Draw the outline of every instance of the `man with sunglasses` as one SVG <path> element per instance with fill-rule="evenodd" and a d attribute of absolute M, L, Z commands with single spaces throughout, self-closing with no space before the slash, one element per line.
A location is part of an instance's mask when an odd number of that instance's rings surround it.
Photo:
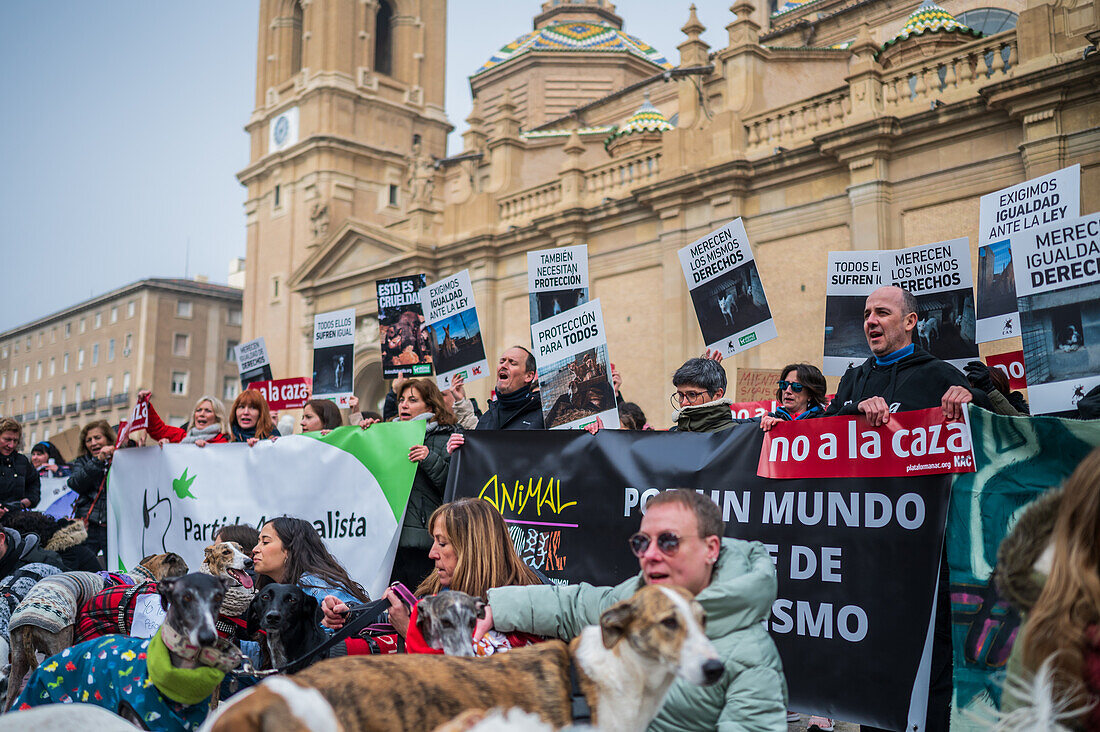
<path fill-rule="evenodd" d="M 492 627 L 503 632 L 519 631 L 567 639 L 575 637 L 585 626 L 598 624 L 600 614 L 612 605 L 632 596 L 642 585 L 679 585 L 692 593 L 707 613 L 706 633 L 727 667 L 719 683 L 709 687 L 694 686 L 677 677 L 649 730 L 717 730 L 735 732 L 786 730 L 787 688 L 779 654 L 762 621 L 768 617 L 778 591 L 773 561 L 762 543 L 723 538 L 724 526 L 718 507 L 707 497 L 687 489 L 673 489 L 654 496 L 648 503 L 638 532 L 630 538 L 630 549 L 638 558 L 642 572 L 614 587 L 595 587 L 590 585 L 503 587 L 490 589 L 485 619 L 478 622 L 475 639 Z"/>

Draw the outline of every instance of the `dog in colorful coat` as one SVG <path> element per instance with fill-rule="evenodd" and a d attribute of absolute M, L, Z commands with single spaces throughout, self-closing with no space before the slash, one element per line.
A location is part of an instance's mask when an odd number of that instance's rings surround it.
<path fill-rule="evenodd" d="M 13 706 L 16 711 L 50 704 L 82 702 L 98 706 L 118 714 L 143 729 L 172 730 L 197 730 L 207 716 L 211 696 L 228 670 L 240 663 L 240 651 L 218 638 L 214 622 L 226 591 L 225 583 L 217 577 L 197 573 L 160 581 L 157 589 L 168 612 L 163 625 L 151 639 L 114 635 L 83 642 L 51 657 L 35 670 Z"/>

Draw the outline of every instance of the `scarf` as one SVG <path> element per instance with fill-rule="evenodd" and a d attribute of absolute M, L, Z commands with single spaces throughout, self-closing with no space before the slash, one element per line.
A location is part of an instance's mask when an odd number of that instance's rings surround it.
<path fill-rule="evenodd" d="M 915 345 L 911 343 L 909 345 L 901 349 L 895 351 L 883 358 L 875 357 L 875 362 L 877 366 L 888 366 L 893 364 L 912 354 L 915 349 Z"/>
<path fill-rule="evenodd" d="M 203 428 L 191 427 L 188 431 L 186 436 L 181 440 L 181 444 L 193 444 L 199 440 L 209 441 L 221 433 L 221 425 L 216 422 Z"/>
<path fill-rule="evenodd" d="M 520 408 L 530 397 L 531 389 L 531 384 L 526 384 L 513 392 L 505 394 L 498 392 L 496 396 L 502 410 L 512 412 Z"/>
<path fill-rule="evenodd" d="M 193 706 L 209 698 L 225 676 L 225 672 L 209 666 L 201 666 L 190 669 L 172 667 L 169 651 L 161 636 L 162 631 L 158 631 L 150 641 L 147 652 L 147 666 L 150 680 L 161 694 L 178 703 Z"/>
<path fill-rule="evenodd" d="M 256 436 L 256 426 L 247 429 L 235 424 L 231 426 L 231 430 L 234 440 L 240 442 L 246 441 Z"/>

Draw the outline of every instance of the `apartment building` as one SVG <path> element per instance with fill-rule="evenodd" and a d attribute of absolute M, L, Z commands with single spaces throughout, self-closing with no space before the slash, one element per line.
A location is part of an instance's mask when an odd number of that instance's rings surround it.
<path fill-rule="evenodd" d="M 128 415 L 138 389 L 151 388 L 157 411 L 167 422 L 179 425 L 188 419 L 197 397 L 208 394 L 232 401 L 240 389 L 233 349 L 240 342 L 242 290 L 197 280 L 173 279 L 144 279 L 0 334 L 0 416 L 12 416 L 24 424 L 24 450 L 35 442 L 101 418 L 115 424 Z"/>

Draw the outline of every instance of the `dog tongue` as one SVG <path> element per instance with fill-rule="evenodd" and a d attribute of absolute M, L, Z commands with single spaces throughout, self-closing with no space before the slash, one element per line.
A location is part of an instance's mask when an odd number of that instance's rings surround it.
<path fill-rule="evenodd" d="M 242 572 L 234 569 L 229 569 L 228 571 L 233 577 L 239 581 L 241 585 L 247 589 L 251 589 L 253 586 L 253 582 L 251 577 L 246 572 Z"/>

